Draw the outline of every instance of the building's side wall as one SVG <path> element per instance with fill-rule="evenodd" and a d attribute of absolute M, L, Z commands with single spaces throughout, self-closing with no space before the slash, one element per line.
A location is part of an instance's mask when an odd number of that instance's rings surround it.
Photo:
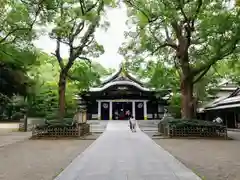
<path fill-rule="evenodd" d="M 88 104 L 87 107 L 87 111 L 88 119 L 91 120 L 97 120 L 98 118 L 98 104 L 95 100 L 95 102 L 91 102 L 91 104 Z"/>
<path fill-rule="evenodd" d="M 147 116 L 149 120 L 154 119 L 161 119 L 163 117 L 164 113 L 164 107 L 166 107 L 162 104 L 157 103 L 155 102 L 149 101 L 147 104 Z"/>

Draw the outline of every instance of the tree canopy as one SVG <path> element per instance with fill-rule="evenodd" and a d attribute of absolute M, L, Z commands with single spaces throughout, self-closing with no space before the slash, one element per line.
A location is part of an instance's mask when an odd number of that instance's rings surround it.
<path fill-rule="evenodd" d="M 86 61 L 90 63 L 93 57 L 97 57 L 104 52 L 103 46 L 98 44 L 95 38 L 95 30 L 101 25 L 100 22 L 101 17 L 103 14 L 105 6 L 110 6 L 114 5 L 115 1 L 113 0 L 98 0 L 94 1 L 90 0 L 61 0 L 55 4 L 54 11 L 51 21 L 53 28 L 49 36 L 56 41 L 56 49 L 54 54 L 59 64 L 60 69 L 58 86 L 59 90 L 59 118 L 62 119 L 65 113 L 65 95 L 67 79 L 76 80 L 76 77 L 72 77 L 69 72 L 72 71 L 71 69 L 76 61 Z M 65 44 L 69 50 L 69 54 L 68 58 L 64 59 L 60 51 L 62 44 Z M 80 79 L 78 81 L 82 81 Z"/>
<path fill-rule="evenodd" d="M 99 27 L 105 27 L 109 24 L 105 22 L 100 23 L 101 16 L 103 15 L 105 6 L 114 6 L 115 1 L 107 0 L 95 0 L 97 1 L 87 0 L 82 1 L 74 0 L 62 0 L 58 1 L 54 0 L 47 1 L 39 0 L 28 1 L 22 0 L 4 0 L 1 5 L 0 10 L 1 14 L 0 21 L 0 71 L 1 75 L 0 80 L 0 84 L 1 100 L 7 98 L 9 103 L 16 96 L 21 95 L 27 97 L 32 109 L 39 112 L 44 112 L 43 107 L 47 110 L 53 111 L 56 106 L 57 99 L 59 98 L 60 109 L 64 112 L 67 107 L 71 109 L 69 105 L 73 103 L 73 95 L 89 88 L 89 87 L 99 83 L 99 79 L 102 74 L 107 74 L 110 72 L 99 64 L 91 61 L 92 57 L 97 57 L 104 52 L 103 46 L 99 45 L 94 37 L 95 29 Z M 53 54 L 54 56 L 47 55 L 34 47 L 33 41 L 42 34 L 41 27 L 46 27 L 50 28 L 49 37 L 56 41 L 56 50 Z M 59 48 L 64 44 L 69 47 L 69 58 L 63 58 Z M 65 104 L 65 90 L 66 92 L 66 107 Z M 1 108 L 1 114 L 4 109 Z"/>
<path fill-rule="evenodd" d="M 1 67 L 0 88 L 1 88 L 0 92 L 8 96 L 12 96 L 13 94 L 17 94 L 26 95 L 27 91 L 27 86 L 29 86 L 29 80 L 26 73 L 36 62 L 36 50 L 31 41 L 36 37 L 36 32 L 34 29 L 34 25 L 44 22 L 48 19 L 50 14 L 46 10 L 49 6 L 52 1 L 33 0 L 32 2 L 21 0 L 23 1 L 13 0 L 2 0 L 0 10 L 1 15 L 0 20 L 0 69 Z"/>
<path fill-rule="evenodd" d="M 194 107 L 195 99 L 193 96 L 193 85 L 199 81 L 209 70 L 216 62 L 231 57 L 239 51 L 240 29 L 239 7 L 230 8 L 227 1 L 213 0 L 192 0 L 188 1 L 182 0 L 165 1 L 125 0 L 128 7 L 128 12 L 131 19 L 129 23 L 132 26 L 132 30 L 126 34 L 129 41 L 125 43 L 121 49 L 121 53 L 125 55 L 126 58 L 131 59 L 136 58 L 141 59 L 145 59 L 153 55 L 157 60 L 175 68 L 179 74 L 180 80 L 180 88 L 182 96 L 182 117 L 187 118 L 191 118 L 194 114 Z"/>

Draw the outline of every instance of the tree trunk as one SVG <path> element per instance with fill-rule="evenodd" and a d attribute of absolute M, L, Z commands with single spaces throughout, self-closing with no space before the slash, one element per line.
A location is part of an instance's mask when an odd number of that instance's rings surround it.
<path fill-rule="evenodd" d="M 183 79 L 182 77 L 181 84 L 181 115 L 183 119 L 192 119 L 194 115 L 194 111 L 193 92 L 193 82 L 192 78 Z"/>
<path fill-rule="evenodd" d="M 62 70 L 60 73 L 58 86 L 59 94 L 59 119 L 62 120 L 64 119 L 65 113 L 65 99 L 66 83 L 66 72 L 65 74 Z"/>

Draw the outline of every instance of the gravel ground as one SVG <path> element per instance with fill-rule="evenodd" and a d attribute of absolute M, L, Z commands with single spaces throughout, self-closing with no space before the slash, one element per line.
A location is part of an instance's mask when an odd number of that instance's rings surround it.
<path fill-rule="evenodd" d="M 194 139 L 190 140 L 182 139 L 159 139 L 154 141 L 161 146 L 182 162 L 205 180 L 240 180 L 240 154 L 239 156 L 240 148 L 240 140 L 204 140 Z"/>
<path fill-rule="evenodd" d="M 75 157 L 86 149 L 94 140 L 74 140 L 68 139 L 66 140 L 27 140 L 9 145 L 5 147 L 0 148 L 0 180 L 51 180 L 65 168 Z"/>

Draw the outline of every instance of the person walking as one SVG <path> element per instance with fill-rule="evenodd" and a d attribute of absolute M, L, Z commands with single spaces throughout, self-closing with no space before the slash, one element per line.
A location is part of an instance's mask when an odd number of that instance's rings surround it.
<path fill-rule="evenodd" d="M 130 110 L 127 110 L 125 113 L 125 119 L 128 120 L 129 120 L 130 116 L 131 116 L 131 114 Z"/>
<path fill-rule="evenodd" d="M 129 120 L 130 122 L 130 128 L 132 132 L 136 132 L 136 120 L 132 115 Z"/>
<path fill-rule="evenodd" d="M 130 130 L 132 131 L 132 125 L 131 118 L 128 118 Z"/>

